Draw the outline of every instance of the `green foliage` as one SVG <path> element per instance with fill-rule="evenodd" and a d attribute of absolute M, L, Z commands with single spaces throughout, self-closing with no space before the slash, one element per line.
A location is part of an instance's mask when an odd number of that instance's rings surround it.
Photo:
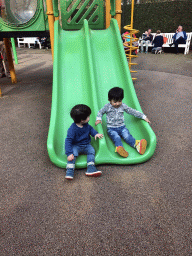
<path fill-rule="evenodd" d="M 182 25 L 184 31 L 188 32 L 192 31 L 192 0 L 188 0 L 186 1 L 176 1 L 156 3 L 135 4 L 134 9 L 134 16 L 133 27 L 141 32 L 139 32 L 138 36 L 141 36 L 143 32 L 150 28 L 151 28 L 154 33 L 159 29 L 163 32 L 171 33 L 175 32 L 178 25 Z M 130 24 L 131 18 L 131 4 L 123 6 L 122 21 L 122 32 L 124 31 L 123 26 Z"/>

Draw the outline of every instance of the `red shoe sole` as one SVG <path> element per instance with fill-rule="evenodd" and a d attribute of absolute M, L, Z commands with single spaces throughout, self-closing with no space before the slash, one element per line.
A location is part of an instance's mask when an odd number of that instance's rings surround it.
<path fill-rule="evenodd" d="M 95 177 L 101 176 L 102 173 L 100 172 L 96 172 L 98 173 L 87 174 L 86 172 L 86 176 Z"/>
<path fill-rule="evenodd" d="M 147 141 L 144 139 L 143 138 L 140 142 L 141 144 L 140 148 L 140 152 L 138 152 L 142 155 L 145 153 L 147 145 Z"/>
<path fill-rule="evenodd" d="M 64 178 L 68 180 L 73 180 L 73 178 L 67 177 Z"/>

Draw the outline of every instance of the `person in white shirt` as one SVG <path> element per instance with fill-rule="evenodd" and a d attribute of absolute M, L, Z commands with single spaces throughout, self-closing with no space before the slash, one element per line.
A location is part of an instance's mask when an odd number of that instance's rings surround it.
<path fill-rule="evenodd" d="M 180 25 L 179 25 L 177 30 L 176 31 L 176 32 L 172 38 L 173 38 L 173 43 L 169 44 L 170 48 L 173 45 L 175 45 L 176 54 L 179 54 L 178 45 L 179 44 L 185 44 L 187 39 L 187 36 L 185 31 L 183 31 L 183 27 Z"/>

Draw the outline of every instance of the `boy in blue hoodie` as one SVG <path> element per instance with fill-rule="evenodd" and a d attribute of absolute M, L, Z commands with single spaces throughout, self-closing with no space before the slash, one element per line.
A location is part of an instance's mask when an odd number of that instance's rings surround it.
<path fill-rule="evenodd" d="M 99 134 L 96 130 L 92 129 L 94 128 L 88 124 L 89 120 L 90 120 L 91 110 L 87 105 L 80 104 L 73 107 L 70 113 L 71 116 L 74 121 L 74 123 L 72 124 L 68 130 L 67 135 L 65 142 L 65 152 L 67 156 L 67 160 L 68 160 L 66 169 L 67 169 L 65 178 L 69 180 L 72 180 L 74 176 L 75 161 L 79 154 L 86 154 L 87 156 L 87 170 L 86 175 L 89 176 L 95 177 L 99 176 L 103 173 L 95 168 L 95 151 L 91 144 L 90 145 L 91 140 L 90 135 L 96 139 L 98 137 L 100 140 L 103 136 L 103 134 Z"/>

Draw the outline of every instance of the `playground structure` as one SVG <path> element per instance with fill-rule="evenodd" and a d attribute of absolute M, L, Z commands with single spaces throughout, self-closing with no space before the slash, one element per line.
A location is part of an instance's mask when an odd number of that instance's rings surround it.
<path fill-rule="evenodd" d="M 72 107 L 77 104 L 87 104 L 92 110 L 91 120 L 90 123 L 93 127 L 98 110 L 106 104 L 108 99 L 107 94 L 112 87 L 118 86 L 124 89 L 125 94 L 124 103 L 142 112 L 136 95 L 126 57 L 120 35 L 121 9 L 121 1 L 105 1 L 99 0 L 71 1 L 60 0 L 60 4 L 58 7 L 58 1 L 47 0 L 47 9 L 45 15 L 45 8 L 42 1 L 33 0 L 34 5 L 39 7 L 38 16 L 34 10 L 30 20 L 22 20 L 27 16 L 23 15 L 17 22 L 18 23 L 15 27 L 11 22 L 6 22 L 5 19 L 0 18 L 1 30 L 7 37 L 5 41 L 7 53 L 10 55 L 9 63 L 13 63 L 8 38 L 21 33 L 26 36 L 30 32 L 35 32 L 35 23 L 38 23 L 37 31 L 42 32 L 47 30 L 45 19 L 47 14 L 48 18 L 53 61 L 53 81 L 52 106 L 50 124 L 47 145 L 48 153 L 51 160 L 54 164 L 65 169 L 67 162 L 67 158 L 64 151 L 65 138 L 69 127 L 72 122 L 69 112 Z M 104 139 L 97 141 L 92 140 L 92 144 L 96 151 L 96 164 L 103 164 L 107 163 L 116 164 L 134 164 L 144 162 L 151 158 L 155 150 L 156 144 L 156 137 L 149 124 L 132 116 L 125 115 L 125 123 L 128 123 L 130 132 L 138 139 L 146 138 L 148 145 L 145 155 L 139 155 L 135 150 L 124 143 L 124 147 L 129 153 L 129 157 L 123 159 L 115 153 L 115 149 L 112 142 L 108 137 L 106 130 L 106 122 L 103 120 L 103 126 L 97 125 L 98 132 L 104 134 Z M 76 162 L 76 168 L 82 168 L 86 167 L 86 156 L 81 155 Z M 10 75 L 14 83 L 14 66 L 11 66 Z M 131 24 L 129 28 L 131 35 L 136 33 Z M 43 15 L 44 17 L 43 25 L 39 23 Z M 130 57 L 132 59 L 131 52 L 134 48 L 130 48 Z M 104 25 L 104 11 L 106 18 Z M 129 59 L 129 66 L 133 65 Z M 5 29 L 6 25 L 9 29 Z"/>
<path fill-rule="evenodd" d="M 124 29 L 128 31 L 130 31 L 129 34 L 129 36 L 130 40 L 129 45 L 127 50 L 125 50 L 127 58 L 129 62 L 129 68 L 131 73 L 135 73 L 138 71 L 132 70 L 131 71 L 131 66 L 133 65 L 137 65 L 137 63 L 132 63 L 132 58 L 135 58 L 139 56 L 135 55 L 132 55 L 132 51 L 139 49 L 139 47 L 133 46 L 133 42 L 135 42 L 139 40 L 139 39 L 132 36 L 140 32 L 138 31 L 140 30 L 133 29 L 133 22 L 134 6 L 134 1 L 132 0 L 131 13 L 131 24 L 126 26 L 124 26 Z M 136 80 L 138 78 L 132 78 L 132 80 Z M 128 38 L 128 36 L 125 36 L 125 38 Z"/>
<path fill-rule="evenodd" d="M 30 1 L 16 0 L 12 1 L 8 0 L 0 0 L 0 35 L 1 39 L 3 38 L 5 45 L 8 60 L 9 64 L 9 69 L 11 77 L 12 83 L 16 83 L 17 81 L 13 61 L 10 42 L 9 38 L 25 36 L 30 37 L 34 35 L 37 36 L 43 36 L 43 34 L 48 34 L 49 29 L 48 24 L 48 18 L 46 12 L 46 5 L 44 0 L 34 0 Z M 13 40 L 12 43 L 13 46 Z"/>

